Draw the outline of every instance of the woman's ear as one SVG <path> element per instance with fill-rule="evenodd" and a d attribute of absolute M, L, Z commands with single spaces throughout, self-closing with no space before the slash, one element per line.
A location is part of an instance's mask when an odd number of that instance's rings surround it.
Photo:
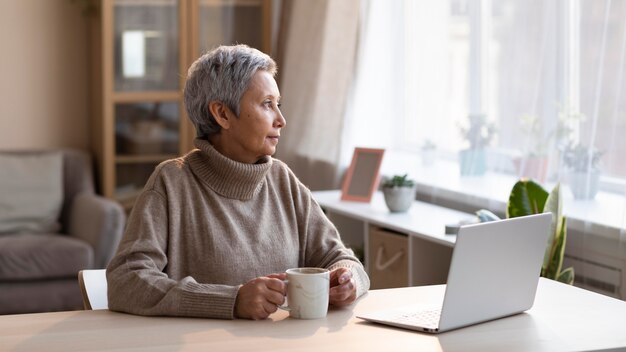
<path fill-rule="evenodd" d="M 233 117 L 233 115 L 229 108 L 222 102 L 218 101 L 212 101 L 208 103 L 208 108 L 210 112 L 222 129 L 228 129 L 230 126 L 231 117 Z"/>

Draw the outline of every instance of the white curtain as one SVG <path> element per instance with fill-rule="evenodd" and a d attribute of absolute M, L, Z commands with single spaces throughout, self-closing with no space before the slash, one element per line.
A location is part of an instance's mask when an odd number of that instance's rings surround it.
<path fill-rule="evenodd" d="M 397 35 L 402 36 L 402 21 L 397 20 L 402 17 L 403 4 L 399 2 L 369 1 L 362 1 L 361 16 L 361 21 L 356 72 L 348 105 L 342 137 L 342 143 L 340 163 L 345 166 L 350 162 L 354 147 L 385 148 L 393 142 L 394 137 L 400 130 L 395 122 L 397 116 L 402 116 L 404 109 L 401 96 L 397 96 L 398 91 L 391 88 L 403 80 L 405 76 L 404 64 L 405 60 L 403 44 Z"/>
<path fill-rule="evenodd" d="M 359 0 L 319 0 L 315 1 L 301 0 L 286 0 L 282 15 L 287 17 L 289 21 L 282 21 L 281 36 L 279 44 L 279 85 L 282 97 L 282 110 L 287 122 L 278 148 L 277 157 L 286 162 L 301 180 L 312 189 L 326 189 L 339 187 L 340 168 L 338 168 L 342 145 L 341 141 L 347 100 L 353 77 L 359 18 Z"/>

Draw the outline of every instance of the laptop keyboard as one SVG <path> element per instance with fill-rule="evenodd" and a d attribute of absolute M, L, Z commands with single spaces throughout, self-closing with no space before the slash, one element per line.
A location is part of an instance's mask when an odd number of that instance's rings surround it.
<path fill-rule="evenodd" d="M 439 324 L 441 309 L 430 309 L 428 310 L 423 310 L 415 312 L 402 313 L 388 318 L 388 321 L 404 325 L 421 327 L 432 328 L 436 328 Z"/>

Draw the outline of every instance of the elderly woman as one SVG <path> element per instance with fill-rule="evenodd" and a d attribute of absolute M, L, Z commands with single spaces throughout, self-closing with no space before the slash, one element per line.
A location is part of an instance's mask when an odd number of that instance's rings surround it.
<path fill-rule="evenodd" d="M 322 267 L 331 270 L 330 304 L 337 306 L 348 305 L 369 289 L 369 280 L 357 258 L 344 246 L 336 229 L 326 217 L 307 189 L 283 162 L 272 158 L 286 122 L 280 110 L 280 94 L 275 80 L 276 64 L 268 55 L 244 45 L 220 47 L 202 56 L 190 67 L 184 93 L 185 106 L 197 132 L 196 149 L 182 157 L 161 163 L 155 170 L 135 204 L 117 253 L 107 268 L 109 309 L 143 315 L 188 316 L 231 319 L 236 318 L 264 319 L 277 310 L 277 305 L 284 304 L 286 269 L 294 267 Z"/>

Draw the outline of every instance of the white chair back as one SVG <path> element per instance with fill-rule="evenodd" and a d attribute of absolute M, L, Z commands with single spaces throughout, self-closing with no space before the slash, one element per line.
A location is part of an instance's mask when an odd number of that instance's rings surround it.
<path fill-rule="evenodd" d="M 99 269 L 97 270 L 82 270 L 77 273 L 85 310 L 91 310 L 108 309 L 106 270 L 104 269 Z"/>

